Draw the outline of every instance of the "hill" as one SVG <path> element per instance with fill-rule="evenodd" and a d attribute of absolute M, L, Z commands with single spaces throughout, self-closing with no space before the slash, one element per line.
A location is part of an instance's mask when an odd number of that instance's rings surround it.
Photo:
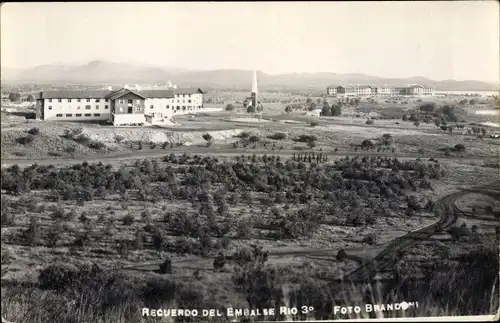
<path fill-rule="evenodd" d="M 101 60 L 79 65 L 67 65 L 61 64 L 43 65 L 28 69 L 18 69 L 2 68 L 2 83 L 23 83 L 82 84 L 109 84 L 165 82 L 170 79 L 176 84 L 183 86 L 248 88 L 251 83 L 251 71 L 235 69 L 221 69 L 205 71 L 192 71 L 184 69 L 152 66 L 135 63 L 116 63 Z M 459 81 L 452 80 L 436 81 L 419 76 L 407 78 L 386 78 L 357 73 L 342 74 L 332 73 L 294 73 L 274 75 L 259 71 L 258 76 L 260 89 L 270 88 L 323 89 L 329 85 L 358 84 L 366 84 L 394 86 L 415 83 L 431 85 L 438 90 L 481 90 L 490 91 L 498 89 L 498 85 L 475 80 Z"/>

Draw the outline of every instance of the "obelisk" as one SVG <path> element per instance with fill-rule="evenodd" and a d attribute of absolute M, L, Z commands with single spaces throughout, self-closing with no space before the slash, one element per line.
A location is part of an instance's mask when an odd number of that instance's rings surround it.
<path fill-rule="evenodd" d="M 258 92 L 257 79 L 257 73 L 255 70 L 253 73 L 252 87 L 251 98 L 252 103 L 250 104 L 254 107 L 257 107 L 258 102 L 257 99 Z"/>

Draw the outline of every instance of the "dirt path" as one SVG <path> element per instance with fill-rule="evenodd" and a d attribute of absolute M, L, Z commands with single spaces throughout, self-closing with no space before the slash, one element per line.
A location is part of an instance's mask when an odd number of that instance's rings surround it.
<path fill-rule="evenodd" d="M 396 255 L 406 249 L 422 241 L 430 239 L 434 235 L 445 232 L 455 225 L 459 216 L 476 217 L 475 215 L 463 213 L 454 203 L 458 198 L 464 195 L 469 194 L 470 190 L 463 190 L 461 191 L 452 193 L 443 197 L 436 202 L 436 207 L 443 210 L 441 219 L 433 224 L 418 230 L 409 233 L 391 241 L 384 250 L 376 255 L 371 261 L 365 262 L 356 270 L 342 277 L 343 280 L 360 280 L 367 277 L 372 278 L 380 271 L 395 266 Z M 498 195 L 499 191 L 491 186 L 495 184 L 489 184 L 482 187 L 473 188 L 473 192 L 479 192 L 485 194 L 493 194 Z M 495 220 L 490 217 L 489 220 Z"/>

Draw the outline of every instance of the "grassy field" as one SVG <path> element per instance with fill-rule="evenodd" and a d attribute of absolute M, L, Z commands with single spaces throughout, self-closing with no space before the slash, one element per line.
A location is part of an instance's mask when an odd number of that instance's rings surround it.
<path fill-rule="evenodd" d="M 179 125 L 168 128 L 115 128 L 89 124 L 24 122 L 8 114 L 2 121 L 2 159 L 14 165 L 16 160 L 78 159 L 125 154 L 129 157 L 118 162 L 51 166 L 2 167 L 2 316 L 13 322 L 230 322 L 235 317 L 180 317 L 165 320 L 141 315 L 141 308 L 219 309 L 244 308 L 314 307 L 308 314 L 237 318 L 242 322 L 269 319 L 313 319 L 490 314 L 498 308 L 498 225 L 498 209 L 495 199 L 476 192 L 465 195 L 443 209 L 435 207 L 439 199 L 459 189 L 486 184 L 498 176 L 498 141 L 487 136 L 493 129 L 478 130 L 477 120 L 468 119 L 461 109 L 453 110 L 458 121 L 449 122 L 450 114 L 434 111 L 440 122 L 456 128 L 444 130 L 425 119 L 429 113 L 422 113 L 416 100 L 404 104 L 398 101 L 344 105 L 341 117 L 307 117 L 303 109 L 285 113 L 286 103 L 268 103 L 261 115 L 248 114 L 241 109 L 174 118 Z M 369 262 L 395 238 L 436 223 L 452 206 L 464 213 L 451 228 L 407 248 L 392 260 L 397 265 L 378 271 L 378 280 L 368 276 L 364 281 L 340 281 L 336 279 Z M 405 311 L 386 311 L 339 314 L 335 306 L 400 303 L 404 300 L 420 304 Z M 164 155 L 160 158 L 147 157 L 147 153 Z M 355 256 L 341 258 L 342 251 Z M 413 120 L 401 120 L 407 113 Z M 287 95 L 275 94 L 285 100 Z M 366 155 L 345 157 L 357 153 Z"/>

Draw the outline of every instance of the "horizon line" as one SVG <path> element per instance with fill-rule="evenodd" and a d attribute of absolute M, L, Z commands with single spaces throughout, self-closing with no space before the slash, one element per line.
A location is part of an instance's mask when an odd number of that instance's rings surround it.
<path fill-rule="evenodd" d="M 115 64 L 123 64 L 147 67 L 154 67 L 166 70 L 170 68 L 172 69 L 185 70 L 180 74 L 189 73 L 217 71 L 243 71 L 253 73 L 253 71 L 273 76 L 292 74 L 332 74 L 341 75 L 358 74 L 363 76 L 378 77 L 388 79 L 424 78 L 428 81 L 439 82 L 451 81 L 462 82 L 466 82 L 470 81 L 487 83 L 493 85 L 500 86 L 500 80 L 495 81 L 491 80 L 469 79 L 463 79 L 461 80 L 448 78 L 439 80 L 420 75 L 404 76 L 394 77 L 396 76 L 383 76 L 367 74 L 362 72 L 345 72 L 343 73 L 327 71 L 321 72 L 302 72 L 292 71 L 276 73 L 272 73 L 257 69 L 235 68 L 211 68 L 195 69 L 184 67 L 179 67 L 140 62 L 113 61 L 106 59 L 94 59 L 76 63 L 72 62 L 58 62 L 46 63 L 28 67 L 13 67 L 1 64 L 0 65 L 0 69 L 7 68 L 21 70 L 28 70 L 43 66 L 82 66 L 87 65 L 93 62 L 105 62 Z"/>

